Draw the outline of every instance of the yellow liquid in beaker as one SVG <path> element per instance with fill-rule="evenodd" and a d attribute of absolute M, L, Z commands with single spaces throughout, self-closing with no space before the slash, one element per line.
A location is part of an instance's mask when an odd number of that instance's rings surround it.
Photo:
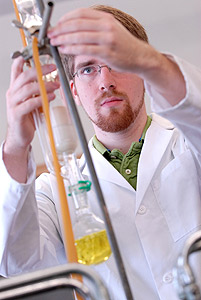
<path fill-rule="evenodd" d="M 98 264 L 102 262 L 107 260 L 111 254 L 111 250 L 109 242 L 107 237 L 106 230 L 101 230 L 103 231 L 96 232 L 89 235 L 87 235 L 77 240 L 75 240 L 75 244 L 77 252 L 78 260 L 79 263 L 90 265 L 91 264 Z"/>

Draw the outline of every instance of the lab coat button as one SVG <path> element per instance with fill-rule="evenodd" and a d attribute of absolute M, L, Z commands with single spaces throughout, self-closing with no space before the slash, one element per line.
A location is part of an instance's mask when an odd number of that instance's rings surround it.
<path fill-rule="evenodd" d="M 160 184 L 158 180 L 156 180 L 153 182 L 153 186 L 154 190 L 158 190 L 160 188 Z"/>
<path fill-rule="evenodd" d="M 126 169 L 125 172 L 128 176 L 129 175 L 131 174 L 131 170 L 130 169 Z"/>
<path fill-rule="evenodd" d="M 144 205 L 140 206 L 140 207 L 138 211 L 138 213 L 142 215 L 146 213 L 147 210 L 145 206 Z"/>
<path fill-rule="evenodd" d="M 173 280 L 173 274 L 170 272 L 166 273 L 163 277 L 163 282 L 166 283 L 171 283 Z"/>

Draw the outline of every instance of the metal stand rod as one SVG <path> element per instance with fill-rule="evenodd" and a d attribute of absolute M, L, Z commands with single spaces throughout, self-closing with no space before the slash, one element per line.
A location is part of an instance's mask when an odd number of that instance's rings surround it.
<path fill-rule="evenodd" d="M 115 259 L 117 267 L 122 284 L 127 300 L 134 300 L 129 284 L 128 280 L 119 249 L 116 238 L 114 233 L 109 215 L 101 189 L 99 183 L 92 160 L 88 147 L 88 144 L 85 135 L 75 103 L 70 90 L 69 85 L 57 47 L 51 46 L 50 44 L 50 49 L 59 73 L 61 83 L 64 93 L 67 104 L 74 122 L 75 127 L 83 150 L 94 188 L 104 220 L 108 236 L 110 243 Z M 49 0 L 48 5 L 52 8 L 54 4 Z M 40 1 L 40 7 L 42 7 L 41 0 L 37 0 L 38 4 Z M 43 11 L 41 9 L 40 13 L 43 15 Z"/>
<path fill-rule="evenodd" d="M 37 5 L 40 13 L 41 18 L 43 18 L 44 6 L 43 0 L 36 0 Z"/>
<path fill-rule="evenodd" d="M 107 231 L 110 243 L 116 262 L 119 273 L 126 296 L 128 300 L 132 300 L 133 299 L 129 284 L 122 260 L 117 242 L 115 236 L 110 219 L 108 212 L 103 196 L 97 177 L 95 170 L 89 150 L 84 131 L 78 114 L 74 100 L 72 96 L 63 66 L 61 60 L 60 56 L 56 47 L 50 46 L 50 49 L 56 64 L 60 77 L 61 84 L 64 91 L 65 96 L 67 104 L 74 122 L 80 142 L 82 146 L 83 152 L 85 156 L 87 164 L 91 177 L 91 178 L 97 197 L 103 216 Z"/>
<path fill-rule="evenodd" d="M 42 19 L 43 19 L 43 22 L 39 32 L 38 39 L 38 43 L 40 44 L 45 37 L 47 33 L 47 31 L 49 24 L 50 19 L 52 14 L 53 4 L 52 2 L 48 2 L 46 6 L 45 7 L 45 8 Z"/>
<path fill-rule="evenodd" d="M 106 287 L 102 280 L 95 270 L 92 269 L 85 265 L 74 263 L 70 263 L 72 264 L 67 264 L 36 271 L 21 275 L 8 279 L 2 279 L 0 287 L 0 299 L 6 299 L 4 292 L 7 292 L 7 296 L 11 296 L 12 299 L 16 299 L 19 294 L 22 296 L 31 292 L 35 294 L 35 292 L 46 289 L 51 289 L 55 287 L 55 286 L 59 287 L 70 284 L 73 285 L 72 287 L 81 291 L 92 294 L 96 300 L 110 300 L 110 297 Z M 74 274 L 80 275 L 87 280 L 84 284 L 79 281 L 68 277 Z M 69 282 L 63 282 L 61 281 L 67 277 Z M 90 293 L 89 288 L 94 288 Z"/>

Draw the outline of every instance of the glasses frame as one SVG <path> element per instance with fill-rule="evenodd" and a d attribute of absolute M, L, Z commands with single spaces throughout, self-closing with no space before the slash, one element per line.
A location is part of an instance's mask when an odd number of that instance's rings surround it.
<path fill-rule="evenodd" d="M 93 65 L 89 65 L 79 68 L 76 72 L 72 74 L 72 77 L 75 78 L 76 74 L 78 78 L 80 78 L 78 74 L 78 73 L 81 69 L 89 67 L 94 67 L 92 66 L 97 67 L 98 67 L 97 73 L 101 73 L 101 69 L 104 67 L 108 68 L 109 72 L 113 71 L 112 70 L 112 68 L 106 65 L 102 65 L 94 64 Z"/>

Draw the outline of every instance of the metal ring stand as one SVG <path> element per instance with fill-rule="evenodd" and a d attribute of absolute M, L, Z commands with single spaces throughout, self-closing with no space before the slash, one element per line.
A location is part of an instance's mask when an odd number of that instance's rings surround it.
<path fill-rule="evenodd" d="M 65 288 L 78 292 L 84 299 L 91 300 L 110 300 L 108 292 L 102 281 L 94 270 L 84 265 L 76 264 L 68 264 L 62 266 L 50 268 L 43 270 L 32 272 L 28 274 L 17 276 L 11 279 L 2 279 L 0 282 L 0 300 L 22 299 L 29 299 L 35 295 L 37 295 L 37 299 L 44 299 L 44 293 L 49 291 L 53 291 L 57 290 L 57 300 L 73 300 L 73 294 L 66 293 L 66 298 L 64 298 L 64 293 L 61 294 L 61 290 Z M 86 284 L 79 281 L 69 277 L 73 274 L 79 274 L 86 280 L 87 278 L 90 285 L 90 289 Z"/>
<path fill-rule="evenodd" d="M 177 264 L 173 271 L 173 273 L 175 280 L 175 285 L 179 298 L 179 299 L 186 300 L 201 300 L 201 296 L 200 289 L 196 283 L 196 281 L 193 270 L 192 269 L 189 262 L 191 254 L 201 250 L 201 231 L 198 231 L 193 234 L 192 234 L 188 240 L 187 240 L 182 252 L 177 261 Z"/>

